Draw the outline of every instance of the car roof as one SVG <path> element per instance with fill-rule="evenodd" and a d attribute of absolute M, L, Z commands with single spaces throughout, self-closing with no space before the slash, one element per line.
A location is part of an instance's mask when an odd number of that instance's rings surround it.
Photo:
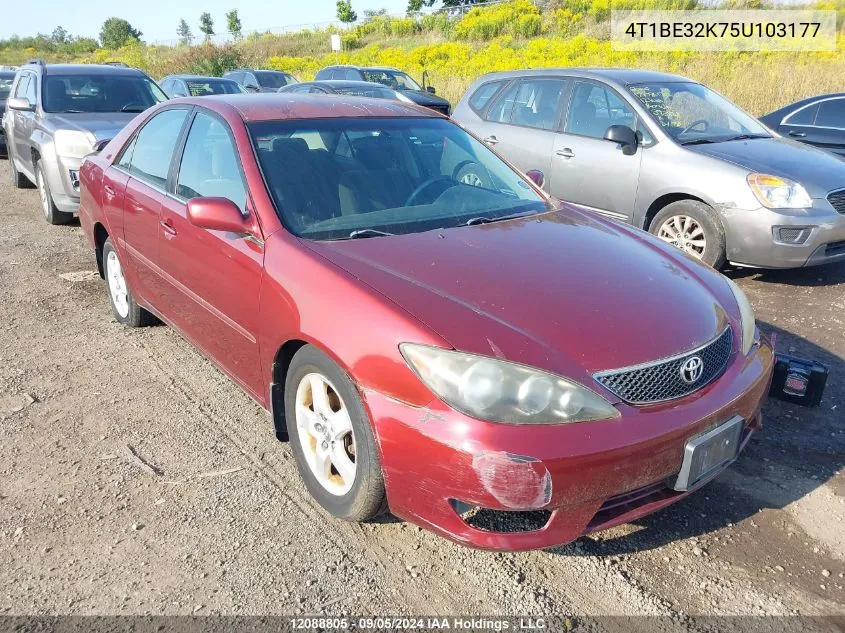
<path fill-rule="evenodd" d="M 30 70 L 41 68 L 43 74 L 48 75 L 54 74 L 69 75 L 73 75 L 77 74 L 82 75 L 96 73 L 94 74 L 115 75 L 135 75 L 144 76 L 143 72 L 135 68 L 128 67 L 96 64 L 28 64 L 20 68 Z"/>
<path fill-rule="evenodd" d="M 390 89 L 382 84 L 374 82 L 355 80 L 314 80 L 316 81 L 303 82 L 296 84 L 290 84 L 294 86 L 311 85 L 323 86 L 331 88 L 367 88 Z"/>
<path fill-rule="evenodd" d="M 225 74 L 236 72 L 274 72 L 283 74 L 288 75 L 292 75 L 289 72 L 281 70 L 276 69 L 254 68 L 236 68 L 226 72 Z"/>
<path fill-rule="evenodd" d="M 337 64 L 335 65 L 326 66 L 323 70 L 336 68 L 341 69 L 372 70 L 379 71 L 404 72 L 395 67 L 381 66 L 362 66 L 346 64 Z"/>
<path fill-rule="evenodd" d="M 187 74 L 172 74 L 162 78 L 162 81 L 166 79 L 195 80 L 199 81 L 210 80 L 221 81 L 235 83 L 237 83 L 233 80 L 223 77 L 208 76 Z"/>
<path fill-rule="evenodd" d="M 507 79 L 519 77 L 552 76 L 566 75 L 590 79 L 607 80 L 626 85 L 655 82 L 690 82 L 694 81 L 683 76 L 655 71 L 623 68 L 581 68 L 564 67 L 560 68 L 549 68 L 526 70 L 505 71 L 485 74 L 481 79 L 488 80 L 498 78 Z"/>
<path fill-rule="evenodd" d="M 268 93 L 214 95 L 195 98 L 180 99 L 181 103 L 190 103 L 222 113 L 227 111 L 234 113 L 246 122 L 299 119 L 325 118 L 404 117 L 431 118 L 444 118 L 442 115 L 430 109 L 404 102 L 338 95 L 328 98 L 324 95 L 281 93 Z"/>

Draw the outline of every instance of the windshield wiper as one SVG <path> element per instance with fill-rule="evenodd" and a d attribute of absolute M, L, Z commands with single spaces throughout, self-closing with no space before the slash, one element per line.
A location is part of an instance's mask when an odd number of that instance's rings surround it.
<path fill-rule="evenodd" d="M 768 138 L 772 138 L 768 135 L 754 134 L 742 134 L 736 136 L 730 137 L 723 139 L 719 139 L 719 142 L 731 141 L 740 140 L 746 140 Z"/>
<path fill-rule="evenodd" d="M 687 141 L 681 142 L 682 147 L 683 146 L 701 144 L 708 144 L 716 142 L 715 140 L 704 138 L 698 138 L 700 139 L 695 139 Z"/>
<path fill-rule="evenodd" d="M 373 237 L 384 236 L 390 236 L 395 234 L 374 229 L 366 228 L 365 229 L 355 230 L 351 232 L 348 236 L 349 239 L 357 239 Z"/>
<path fill-rule="evenodd" d="M 524 211 L 508 215 L 490 218 L 485 216 L 478 216 L 469 219 L 462 224 L 465 226 L 469 226 L 478 225 L 518 218 L 536 213 L 536 211 Z"/>

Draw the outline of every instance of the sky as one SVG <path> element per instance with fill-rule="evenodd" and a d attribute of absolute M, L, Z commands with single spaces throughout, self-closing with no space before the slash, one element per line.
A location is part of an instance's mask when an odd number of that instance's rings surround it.
<path fill-rule="evenodd" d="M 147 42 L 177 39 L 176 29 L 181 18 L 188 22 L 195 36 L 199 34 L 199 15 L 205 11 L 210 12 L 215 23 L 215 32 L 225 33 L 225 13 L 232 8 L 238 9 L 244 32 L 272 30 L 282 27 L 328 22 L 336 19 L 336 0 L 88 0 L 38 0 L 31 2 L 15 2 L 14 11 L 3 8 L 7 3 L 11 5 L 15 0 L 0 0 L 0 40 L 15 34 L 20 36 L 33 35 L 39 32 L 49 34 L 57 26 L 63 26 L 70 34 L 98 37 L 102 22 L 109 17 L 122 17 L 143 32 L 143 40 Z M 353 9 L 361 15 L 365 9 L 387 9 L 390 14 L 404 13 L 408 0 L 352 0 Z"/>

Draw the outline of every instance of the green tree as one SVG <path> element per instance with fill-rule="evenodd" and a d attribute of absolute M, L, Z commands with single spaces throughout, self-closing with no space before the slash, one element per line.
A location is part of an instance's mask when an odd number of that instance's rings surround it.
<path fill-rule="evenodd" d="M 139 42 L 143 32 L 133 28 L 129 22 L 124 19 L 116 17 L 110 17 L 103 23 L 100 34 L 100 41 L 103 48 L 111 49 L 118 48 L 130 43 Z"/>
<path fill-rule="evenodd" d="M 337 18 L 344 23 L 351 23 L 357 21 L 357 13 L 352 9 L 351 0 L 337 0 Z"/>
<path fill-rule="evenodd" d="M 67 31 L 61 26 L 57 26 L 53 31 L 51 37 L 52 41 L 57 44 L 63 44 L 69 42 L 70 37 Z"/>
<path fill-rule="evenodd" d="M 190 27 L 185 19 L 181 19 L 179 24 L 177 28 L 177 34 L 179 37 L 180 43 L 184 45 L 189 45 L 192 43 L 193 37 Z"/>
<path fill-rule="evenodd" d="M 213 20 L 209 12 L 203 12 L 200 17 L 200 31 L 204 34 L 206 42 L 215 34 L 213 24 Z"/>
<path fill-rule="evenodd" d="M 227 22 L 227 30 L 232 35 L 235 40 L 240 40 L 242 36 L 242 26 L 237 9 L 233 9 L 225 14 Z"/>

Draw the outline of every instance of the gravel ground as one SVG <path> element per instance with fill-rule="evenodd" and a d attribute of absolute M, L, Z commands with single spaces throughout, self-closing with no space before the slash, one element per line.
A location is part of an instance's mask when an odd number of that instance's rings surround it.
<path fill-rule="evenodd" d="M 268 415 L 167 326 L 130 330 L 115 323 L 80 226 L 51 227 L 42 220 L 35 190 L 13 190 L 4 164 L 0 163 L 0 448 L 0 614 L 492 614 L 663 615 L 683 623 L 690 615 L 763 614 L 845 615 L 845 336 L 845 266 L 762 274 L 746 271 L 731 272 L 747 292 L 765 329 L 778 331 L 778 348 L 817 358 L 832 368 L 823 405 L 814 411 L 772 401 L 767 405 L 765 427 L 736 465 L 700 492 L 659 514 L 552 550 L 513 555 L 471 551 L 392 518 L 361 526 L 332 520 L 310 499 L 300 482 L 289 447 L 274 440 Z M 162 474 L 152 472 L 129 454 L 127 446 Z"/>

